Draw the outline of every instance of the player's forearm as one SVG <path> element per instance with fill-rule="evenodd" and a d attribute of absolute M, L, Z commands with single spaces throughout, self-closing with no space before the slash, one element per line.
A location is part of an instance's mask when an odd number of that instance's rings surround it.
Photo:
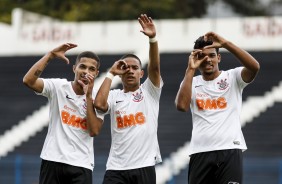
<path fill-rule="evenodd" d="M 247 52 L 244 50 L 240 48 L 231 42 L 227 41 L 227 42 L 223 44 L 223 47 L 229 51 L 233 54 L 240 60 L 241 64 L 249 70 L 253 72 L 253 73 L 257 73 L 259 70 L 260 66 L 256 59 Z"/>
<path fill-rule="evenodd" d="M 47 54 L 43 56 L 40 60 L 35 63 L 26 74 L 23 79 L 23 83 L 29 86 L 32 86 L 35 82 L 40 76 L 48 64 L 50 60 L 51 58 L 52 60 L 52 55 L 51 53 L 47 53 Z"/>
<path fill-rule="evenodd" d="M 101 86 L 99 89 L 94 102 L 94 106 L 95 108 L 104 112 L 106 112 L 108 110 L 108 106 L 107 101 L 111 85 L 112 81 L 112 79 L 110 79 L 107 77 L 106 77 Z"/>
<path fill-rule="evenodd" d="M 155 86 L 159 87 L 160 85 L 160 58 L 158 46 L 158 42 L 156 41 L 157 42 L 150 43 L 149 56 L 148 71 L 148 75 L 150 79 L 153 83 Z"/>
<path fill-rule="evenodd" d="M 86 117 L 87 128 L 89 132 L 89 135 L 93 137 L 98 135 L 100 132 L 102 124 L 101 120 L 96 116 L 96 112 L 95 112 L 92 98 L 88 97 L 86 99 L 87 106 Z"/>
<path fill-rule="evenodd" d="M 52 57 L 53 57 L 51 53 L 49 53 L 44 56 L 38 61 L 34 64 L 26 74 L 23 79 L 23 83 L 30 88 L 35 91 L 41 93 L 43 89 L 44 85 L 43 80 L 42 80 L 39 78 L 45 68 Z"/>
<path fill-rule="evenodd" d="M 189 110 L 189 106 L 191 102 L 192 90 L 192 80 L 195 73 L 195 69 L 189 69 L 189 67 L 186 71 L 185 76 L 182 83 L 176 96 L 175 103 L 177 110 L 185 112 Z"/>

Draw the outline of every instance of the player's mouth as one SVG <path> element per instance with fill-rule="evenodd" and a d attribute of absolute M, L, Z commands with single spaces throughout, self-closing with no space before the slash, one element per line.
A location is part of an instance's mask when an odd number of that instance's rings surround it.
<path fill-rule="evenodd" d="M 83 83 L 88 84 L 88 80 L 86 76 L 86 74 L 82 74 L 80 77 L 80 79 Z"/>
<path fill-rule="evenodd" d="M 208 62 L 204 64 L 203 68 L 208 69 L 212 69 L 213 68 L 213 64 L 210 62 Z"/>
<path fill-rule="evenodd" d="M 130 80 L 135 80 L 135 77 L 133 76 L 127 76 L 126 79 L 132 81 Z"/>
<path fill-rule="evenodd" d="M 204 68 L 208 69 L 212 69 L 213 67 L 213 65 L 206 65 L 206 67 Z"/>

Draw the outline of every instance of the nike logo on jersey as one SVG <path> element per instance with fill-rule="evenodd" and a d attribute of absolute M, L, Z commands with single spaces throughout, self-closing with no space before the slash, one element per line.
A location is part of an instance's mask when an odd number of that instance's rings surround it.
<path fill-rule="evenodd" d="M 66 98 L 71 100 L 75 100 L 73 98 L 69 97 L 69 95 L 66 95 Z"/>
<path fill-rule="evenodd" d="M 122 100 L 120 101 L 116 101 L 116 103 L 119 103 L 124 101 Z"/>
<path fill-rule="evenodd" d="M 197 88 L 202 86 L 204 85 L 196 85 L 195 88 Z"/>

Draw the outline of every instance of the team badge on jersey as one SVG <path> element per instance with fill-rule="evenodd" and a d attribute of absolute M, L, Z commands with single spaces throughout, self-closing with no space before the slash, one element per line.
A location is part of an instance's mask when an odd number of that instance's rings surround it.
<path fill-rule="evenodd" d="M 135 102 L 139 102 L 143 100 L 143 95 L 141 90 L 139 94 L 139 92 L 134 93 L 136 94 L 131 94 L 134 96 L 133 101 Z"/>
<path fill-rule="evenodd" d="M 85 115 L 86 115 L 87 107 L 86 99 L 83 99 L 82 110 Z"/>
<path fill-rule="evenodd" d="M 217 84 L 219 84 L 219 89 L 221 90 L 225 90 L 229 85 L 226 81 L 228 80 L 226 79 L 223 80 L 222 78 L 219 83 L 218 81 Z"/>

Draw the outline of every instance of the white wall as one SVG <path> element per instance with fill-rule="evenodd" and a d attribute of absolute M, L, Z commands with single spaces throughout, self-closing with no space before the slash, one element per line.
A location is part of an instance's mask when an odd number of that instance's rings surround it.
<path fill-rule="evenodd" d="M 13 13 L 13 21 L 12 25 L 0 24 L 0 37 L 1 43 L 0 52 L 0 56 L 9 55 L 41 55 L 58 45 L 65 42 L 72 42 L 78 44 L 78 47 L 70 52 L 77 53 L 84 50 L 92 50 L 98 53 L 120 53 L 139 50 L 146 46 L 148 41 L 146 37 L 140 32 L 141 28 L 136 17 L 136 21 L 80 22 L 82 23 L 70 22 L 61 22 L 50 18 L 42 17 L 32 19 L 30 14 L 17 8 Z M 191 50 L 194 42 L 198 37 L 209 31 L 214 31 L 245 49 L 250 50 L 282 50 L 282 17 L 249 17 L 247 18 L 190 19 L 172 20 L 156 20 L 157 32 L 158 39 L 161 52 L 183 52 Z"/>

